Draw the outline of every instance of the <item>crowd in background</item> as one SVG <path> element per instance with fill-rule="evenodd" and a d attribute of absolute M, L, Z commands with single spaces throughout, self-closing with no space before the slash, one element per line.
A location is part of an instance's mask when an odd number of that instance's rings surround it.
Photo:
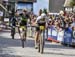
<path fill-rule="evenodd" d="M 47 12 L 45 9 L 44 13 L 40 8 L 39 15 L 38 16 L 36 15 L 32 12 L 28 12 L 27 10 L 23 10 L 23 15 L 25 15 L 25 16 L 28 20 L 28 24 L 30 24 L 30 26 L 36 26 L 36 21 L 37 17 L 41 15 L 43 13 L 47 14 L 46 15 L 46 18 L 47 16 L 49 20 L 48 24 L 48 27 L 52 27 L 56 28 L 57 31 L 66 30 L 68 29 L 66 28 L 71 28 L 73 32 L 74 30 L 75 32 L 75 12 L 68 13 L 64 12 L 66 13 L 62 12 L 64 13 L 54 14 L 50 14 L 50 12 Z M 16 13 L 18 12 L 16 10 L 15 15 L 17 20 L 21 19 L 20 18 L 20 14 Z M 12 15 L 14 15 L 13 13 Z"/>

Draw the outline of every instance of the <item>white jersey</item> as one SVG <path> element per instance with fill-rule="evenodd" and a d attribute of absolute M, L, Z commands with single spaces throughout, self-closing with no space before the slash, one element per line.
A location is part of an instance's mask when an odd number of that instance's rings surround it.
<path fill-rule="evenodd" d="M 42 16 L 38 16 L 36 20 L 36 23 L 43 18 Z M 48 23 L 49 19 L 47 16 L 44 18 L 46 23 Z"/>
<path fill-rule="evenodd" d="M 36 20 L 36 23 L 41 19 L 43 18 L 40 16 L 38 16 Z"/>

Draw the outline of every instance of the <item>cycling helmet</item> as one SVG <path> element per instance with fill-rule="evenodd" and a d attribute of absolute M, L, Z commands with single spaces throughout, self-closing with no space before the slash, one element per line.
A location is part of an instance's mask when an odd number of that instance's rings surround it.
<path fill-rule="evenodd" d="M 40 16 L 38 17 L 37 18 L 36 22 L 40 20 L 42 17 Z"/>
<path fill-rule="evenodd" d="M 41 15 L 42 18 L 46 17 L 46 15 L 47 14 L 43 13 Z"/>

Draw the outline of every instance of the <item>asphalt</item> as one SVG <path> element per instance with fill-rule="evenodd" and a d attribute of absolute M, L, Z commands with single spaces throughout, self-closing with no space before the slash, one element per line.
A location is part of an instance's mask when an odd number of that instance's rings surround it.
<path fill-rule="evenodd" d="M 75 57 L 75 48 L 69 47 L 64 46 L 59 43 L 52 43 L 48 41 L 45 41 L 44 53 L 42 54 L 38 53 L 38 50 L 34 48 L 34 38 L 27 37 L 27 39 L 25 43 L 25 48 L 22 48 L 20 37 L 18 33 L 16 33 L 14 41 L 13 38 L 12 40 L 10 34 L 10 30 L 5 30 L 5 29 L 1 32 L 0 33 L 0 57 Z"/>

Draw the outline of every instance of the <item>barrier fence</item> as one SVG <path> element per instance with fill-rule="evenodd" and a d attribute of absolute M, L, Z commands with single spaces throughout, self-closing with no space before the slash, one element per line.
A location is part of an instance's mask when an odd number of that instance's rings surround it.
<path fill-rule="evenodd" d="M 60 42 L 64 44 L 73 45 L 75 44 L 75 40 L 72 36 L 72 29 L 70 28 L 68 28 L 64 30 L 58 32 L 54 27 L 49 27 L 48 30 L 48 36 L 47 40 L 50 40 L 56 42 Z"/>
<path fill-rule="evenodd" d="M 72 32 L 73 32 L 71 28 L 68 28 L 64 30 L 62 30 L 58 32 L 56 28 L 54 27 L 48 27 L 45 31 L 44 36 L 45 34 L 45 39 L 56 42 L 60 42 L 64 44 L 73 45 L 75 45 L 75 38 L 72 37 Z M 35 30 L 36 30 L 35 26 L 28 25 L 27 28 L 28 26 L 27 31 L 27 35 L 30 36 L 34 37 L 35 35 Z M 75 37 L 75 32 L 74 35 Z"/>

